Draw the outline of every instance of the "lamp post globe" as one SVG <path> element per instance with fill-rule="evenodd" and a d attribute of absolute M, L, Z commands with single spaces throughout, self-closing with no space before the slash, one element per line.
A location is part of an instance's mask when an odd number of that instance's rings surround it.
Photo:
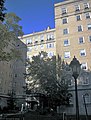
<path fill-rule="evenodd" d="M 77 79 L 80 73 L 81 69 L 81 66 L 80 68 L 81 64 L 80 63 L 74 55 L 74 57 L 72 61 L 71 60 L 70 66 L 72 70 L 72 74 L 73 72 L 72 76 L 76 79 Z"/>
<path fill-rule="evenodd" d="M 77 60 L 75 56 L 74 56 L 73 60 L 69 63 L 71 64 L 69 65 L 72 70 L 72 76 L 74 77 L 75 81 L 75 94 L 76 108 L 76 120 L 80 120 L 79 117 L 79 107 L 78 100 L 78 96 L 77 83 L 77 79 L 80 73 L 81 67 L 80 68 L 81 65 L 79 61 Z"/>

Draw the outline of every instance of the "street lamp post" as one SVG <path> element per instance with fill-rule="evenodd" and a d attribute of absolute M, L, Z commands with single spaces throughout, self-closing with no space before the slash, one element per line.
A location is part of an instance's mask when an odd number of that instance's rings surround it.
<path fill-rule="evenodd" d="M 81 65 L 77 59 L 76 60 L 75 55 L 72 61 L 71 60 L 70 66 L 72 70 L 72 76 L 74 77 L 75 81 L 75 93 L 76 107 L 76 120 L 79 120 L 79 110 L 78 97 L 77 84 L 77 79 L 79 75 L 80 71 L 80 67 Z"/>
<path fill-rule="evenodd" d="M 85 107 L 86 119 L 87 120 L 88 120 L 88 115 L 86 103 L 85 97 L 89 95 L 88 94 L 85 94 L 84 96 L 83 94 L 83 98 Z"/>

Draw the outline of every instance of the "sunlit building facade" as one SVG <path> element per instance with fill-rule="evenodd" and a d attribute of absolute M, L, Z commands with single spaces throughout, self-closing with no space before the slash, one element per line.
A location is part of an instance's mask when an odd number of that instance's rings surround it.
<path fill-rule="evenodd" d="M 25 44 L 19 40 L 17 42 L 13 42 L 15 41 L 9 43 L 9 45 L 6 50 L 9 51 L 11 49 L 17 49 L 19 51 L 17 56 L 21 56 L 16 58 L 15 58 L 9 61 L 0 61 L 0 69 L 1 67 L 0 72 L 0 106 L 1 108 L 6 107 L 7 107 L 7 101 L 10 96 L 8 95 L 13 95 L 14 99 L 15 97 L 16 105 L 19 107 L 21 107 L 21 104 L 25 101 L 24 97 L 25 93 L 24 85 L 25 87 L 25 80 L 24 73 L 26 73 L 26 69 L 25 65 L 26 61 L 26 54 L 27 50 L 26 52 L 27 49 Z"/>
<path fill-rule="evenodd" d="M 47 28 L 47 29 L 43 31 L 37 32 L 31 34 L 25 35 L 21 38 L 21 41 L 25 43 L 27 47 L 27 60 L 28 58 L 31 62 L 33 56 L 35 56 L 39 54 L 39 52 L 43 51 L 47 53 L 48 55 L 48 57 L 52 57 L 52 56 L 56 55 L 56 46 L 55 33 L 55 29 L 50 29 L 50 27 Z"/>
<path fill-rule="evenodd" d="M 81 64 L 81 68 L 85 70 L 91 70 L 91 0 L 66 0 L 63 2 L 61 2 L 54 5 L 55 9 L 55 23 L 56 41 L 56 54 L 59 54 L 64 61 L 68 63 L 70 63 L 74 56 L 78 59 Z M 87 114 L 90 115 L 91 115 L 91 105 L 90 107 L 91 101 L 91 73 L 88 72 L 84 73 L 83 71 L 83 73 L 77 81 L 78 83 L 78 96 L 79 110 L 79 114 L 81 115 L 85 115 L 86 117 L 86 108 L 87 110 Z M 66 113 L 68 115 L 75 115 L 76 113 L 76 108 L 75 104 L 76 100 L 75 97 L 74 80 L 72 80 L 69 89 L 72 94 L 73 97 L 71 99 L 70 106 L 68 107 L 63 107 L 63 110 L 61 107 L 61 111 Z M 84 96 L 85 98 L 85 104 L 84 101 Z"/>
<path fill-rule="evenodd" d="M 51 30 L 49 26 L 46 30 L 25 35 L 20 38 L 22 42 L 24 42 L 27 46 L 27 59 L 32 60 L 32 56 L 34 56 L 38 55 L 39 52 L 44 51 L 48 53 L 48 57 L 52 57 L 54 55 L 58 56 L 59 55 L 65 62 L 70 63 L 74 56 L 78 59 L 81 64 L 81 68 L 87 71 L 82 73 L 78 81 L 78 89 L 79 107 L 79 111 L 80 115 L 85 115 L 86 113 L 85 105 L 86 104 L 88 115 L 91 115 L 91 73 L 86 70 L 91 70 L 91 0 L 65 0 L 65 1 L 58 3 L 54 5 L 55 15 L 55 28 Z M 60 110 L 58 110 L 58 112 L 65 113 L 68 115 L 75 115 L 76 113 L 75 101 L 75 97 L 74 80 L 72 80 L 70 84 L 69 90 L 72 94 L 72 96 L 71 101 L 69 106 L 61 106 Z M 86 102 L 86 103 L 84 103 L 84 96 L 85 98 Z"/>
<path fill-rule="evenodd" d="M 72 57 L 76 56 L 82 65 L 82 69 L 83 68 L 87 70 L 87 69 L 91 69 L 91 0 L 66 0 L 63 2 L 55 4 L 55 22 L 56 40 L 56 53 L 60 55 L 62 58 L 63 59 L 69 63 L 74 58 Z"/>

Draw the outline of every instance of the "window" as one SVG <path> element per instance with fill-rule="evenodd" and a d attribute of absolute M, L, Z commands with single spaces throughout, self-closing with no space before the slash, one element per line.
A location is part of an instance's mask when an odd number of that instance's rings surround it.
<path fill-rule="evenodd" d="M 34 46 L 35 50 L 38 50 L 38 46 L 36 45 Z"/>
<path fill-rule="evenodd" d="M 66 28 L 67 29 L 63 29 L 63 34 L 65 34 L 63 35 L 68 34 L 68 29 Z"/>
<path fill-rule="evenodd" d="M 73 103 L 74 99 L 72 94 L 70 95 L 72 95 L 69 99 L 69 105 L 72 105 L 73 107 L 74 101 Z"/>
<path fill-rule="evenodd" d="M 67 18 L 63 18 L 65 19 L 62 19 L 62 23 L 65 24 L 67 23 Z"/>
<path fill-rule="evenodd" d="M 64 58 L 70 58 L 70 52 L 68 51 L 64 53 Z"/>
<path fill-rule="evenodd" d="M 49 53 L 48 51 L 48 57 L 50 57 L 54 56 L 54 52 L 50 51 Z"/>
<path fill-rule="evenodd" d="M 28 44 L 32 44 L 32 39 L 30 38 L 28 39 L 26 39 L 26 43 Z"/>
<path fill-rule="evenodd" d="M 40 37 L 40 41 L 43 42 L 44 40 L 44 35 L 41 35 Z"/>
<path fill-rule="evenodd" d="M 84 73 L 81 73 L 80 80 L 83 86 L 84 85 L 88 85 L 89 83 L 89 73 L 85 71 L 82 72 Z M 87 63 L 82 63 L 81 68 L 82 66 L 83 65 Z M 83 69 L 85 70 L 87 69 Z"/>
<path fill-rule="evenodd" d="M 48 35 L 47 33 L 47 40 L 49 40 L 51 38 L 49 33 Z"/>
<path fill-rule="evenodd" d="M 91 18 L 90 13 L 86 13 L 85 16 L 86 14 L 86 19 L 87 19 Z"/>
<path fill-rule="evenodd" d="M 35 38 L 35 42 L 33 43 L 37 44 L 38 42 L 38 36 L 35 36 L 34 40 Z"/>
<path fill-rule="evenodd" d="M 80 6 L 79 5 L 75 5 L 75 11 L 80 11 Z"/>
<path fill-rule="evenodd" d="M 88 30 L 91 30 L 91 24 L 88 24 Z"/>
<path fill-rule="evenodd" d="M 70 45 L 69 40 L 67 39 L 65 40 L 64 41 L 64 46 L 66 46 Z"/>
<path fill-rule="evenodd" d="M 48 43 L 47 46 L 47 48 L 54 48 L 54 43 Z"/>
<path fill-rule="evenodd" d="M 89 83 L 89 82 L 88 78 L 85 77 L 82 82 L 83 85 L 88 85 Z"/>
<path fill-rule="evenodd" d="M 66 8 L 62 8 L 62 14 L 66 14 L 67 13 L 67 9 Z"/>
<path fill-rule="evenodd" d="M 67 13 L 67 9 L 66 8 L 62 8 L 62 14 L 66 14 Z"/>
<path fill-rule="evenodd" d="M 43 49 L 44 47 L 44 45 L 40 45 L 40 48 Z"/>
<path fill-rule="evenodd" d="M 81 67 L 83 70 L 87 70 L 87 63 L 83 63 L 82 62 Z"/>
<path fill-rule="evenodd" d="M 28 60 L 32 61 L 32 57 L 29 55 L 28 57 L 27 55 L 27 60 Z"/>
<path fill-rule="evenodd" d="M 89 3 L 84 3 L 84 9 L 88 9 L 89 7 Z"/>
<path fill-rule="evenodd" d="M 80 21 L 81 19 L 81 15 L 77 15 L 76 17 L 77 21 Z"/>
<path fill-rule="evenodd" d="M 78 27 L 78 32 L 84 31 L 83 30 L 81 25 L 79 26 Z"/>
<path fill-rule="evenodd" d="M 36 44 L 39 42 L 37 41 L 33 42 Z"/>
<path fill-rule="evenodd" d="M 83 96 L 84 102 L 84 104 L 86 104 L 90 103 L 90 95 L 87 93 L 86 92 Z"/>
<path fill-rule="evenodd" d="M 85 43 L 84 42 L 84 37 L 79 37 L 79 44 Z"/>
<path fill-rule="evenodd" d="M 83 49 L 81 50 L 80 51 L 80 55 L 82 56 L 86 56 L 86 51 L 87 50 Z"/>
<path fill-rule="evenodd" d="M 47 34 L 47 40 L 53 40 L 54 39 L 54 35 L 52 34 Z"/>
<path fill-rule="evenodd" d="M 88 37 L 89 41 L 90 43 L 91 41 L 91 36 Z"/>
<path fill-rule="evenodd" d="M 54 37 L 54 34 L 51 34 L 51 38 L 53 41 Z"/>
<path fill-rule="evenodd" d="M 32 47 L 28 47 L 27 50 L 28 52 L 32 51 Z"/>
<path fill-rule="evenodd" d="M 15 74 L 15 77 L 17 77 L 17 74 Z"/>

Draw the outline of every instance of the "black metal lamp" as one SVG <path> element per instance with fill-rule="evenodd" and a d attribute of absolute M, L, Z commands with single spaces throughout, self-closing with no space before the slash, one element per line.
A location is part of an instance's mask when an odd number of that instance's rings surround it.
<path fill-rule="evenodd" d="M 86 98 L 84 97 L 89 96 L 88 93 L 87 93 L 83 95 L 83 99 L 85 107 L 86 119 L 87 120 L 88 120 L 88 114 L 86 102 Z"/>
<path fill-rule="evenodd" d="M 81 65 L 79 61 L 77 60 L 75 56 L 74 57 L 70 64 L 71 70 L 72 68 L 72 74 L 73 72 L 72 76 L 76 79 L 77 79 L 80 73 L 81 67 L 80 68 Z"/>
<path fill-rule="evenodd" d="M 75 56 L 74 57 L 69 66 L 71 67 L 72 71 L 72 76 L 74 77 L 75 81 L 75 92 L 76 106 L 76 120 L 79 120 L 79 110 L 78 97 L 77 84 L 77 79 L 80 73 L 81 67 L 80 68 L 81 65 L 78 60 L 77 60 Z"/>

